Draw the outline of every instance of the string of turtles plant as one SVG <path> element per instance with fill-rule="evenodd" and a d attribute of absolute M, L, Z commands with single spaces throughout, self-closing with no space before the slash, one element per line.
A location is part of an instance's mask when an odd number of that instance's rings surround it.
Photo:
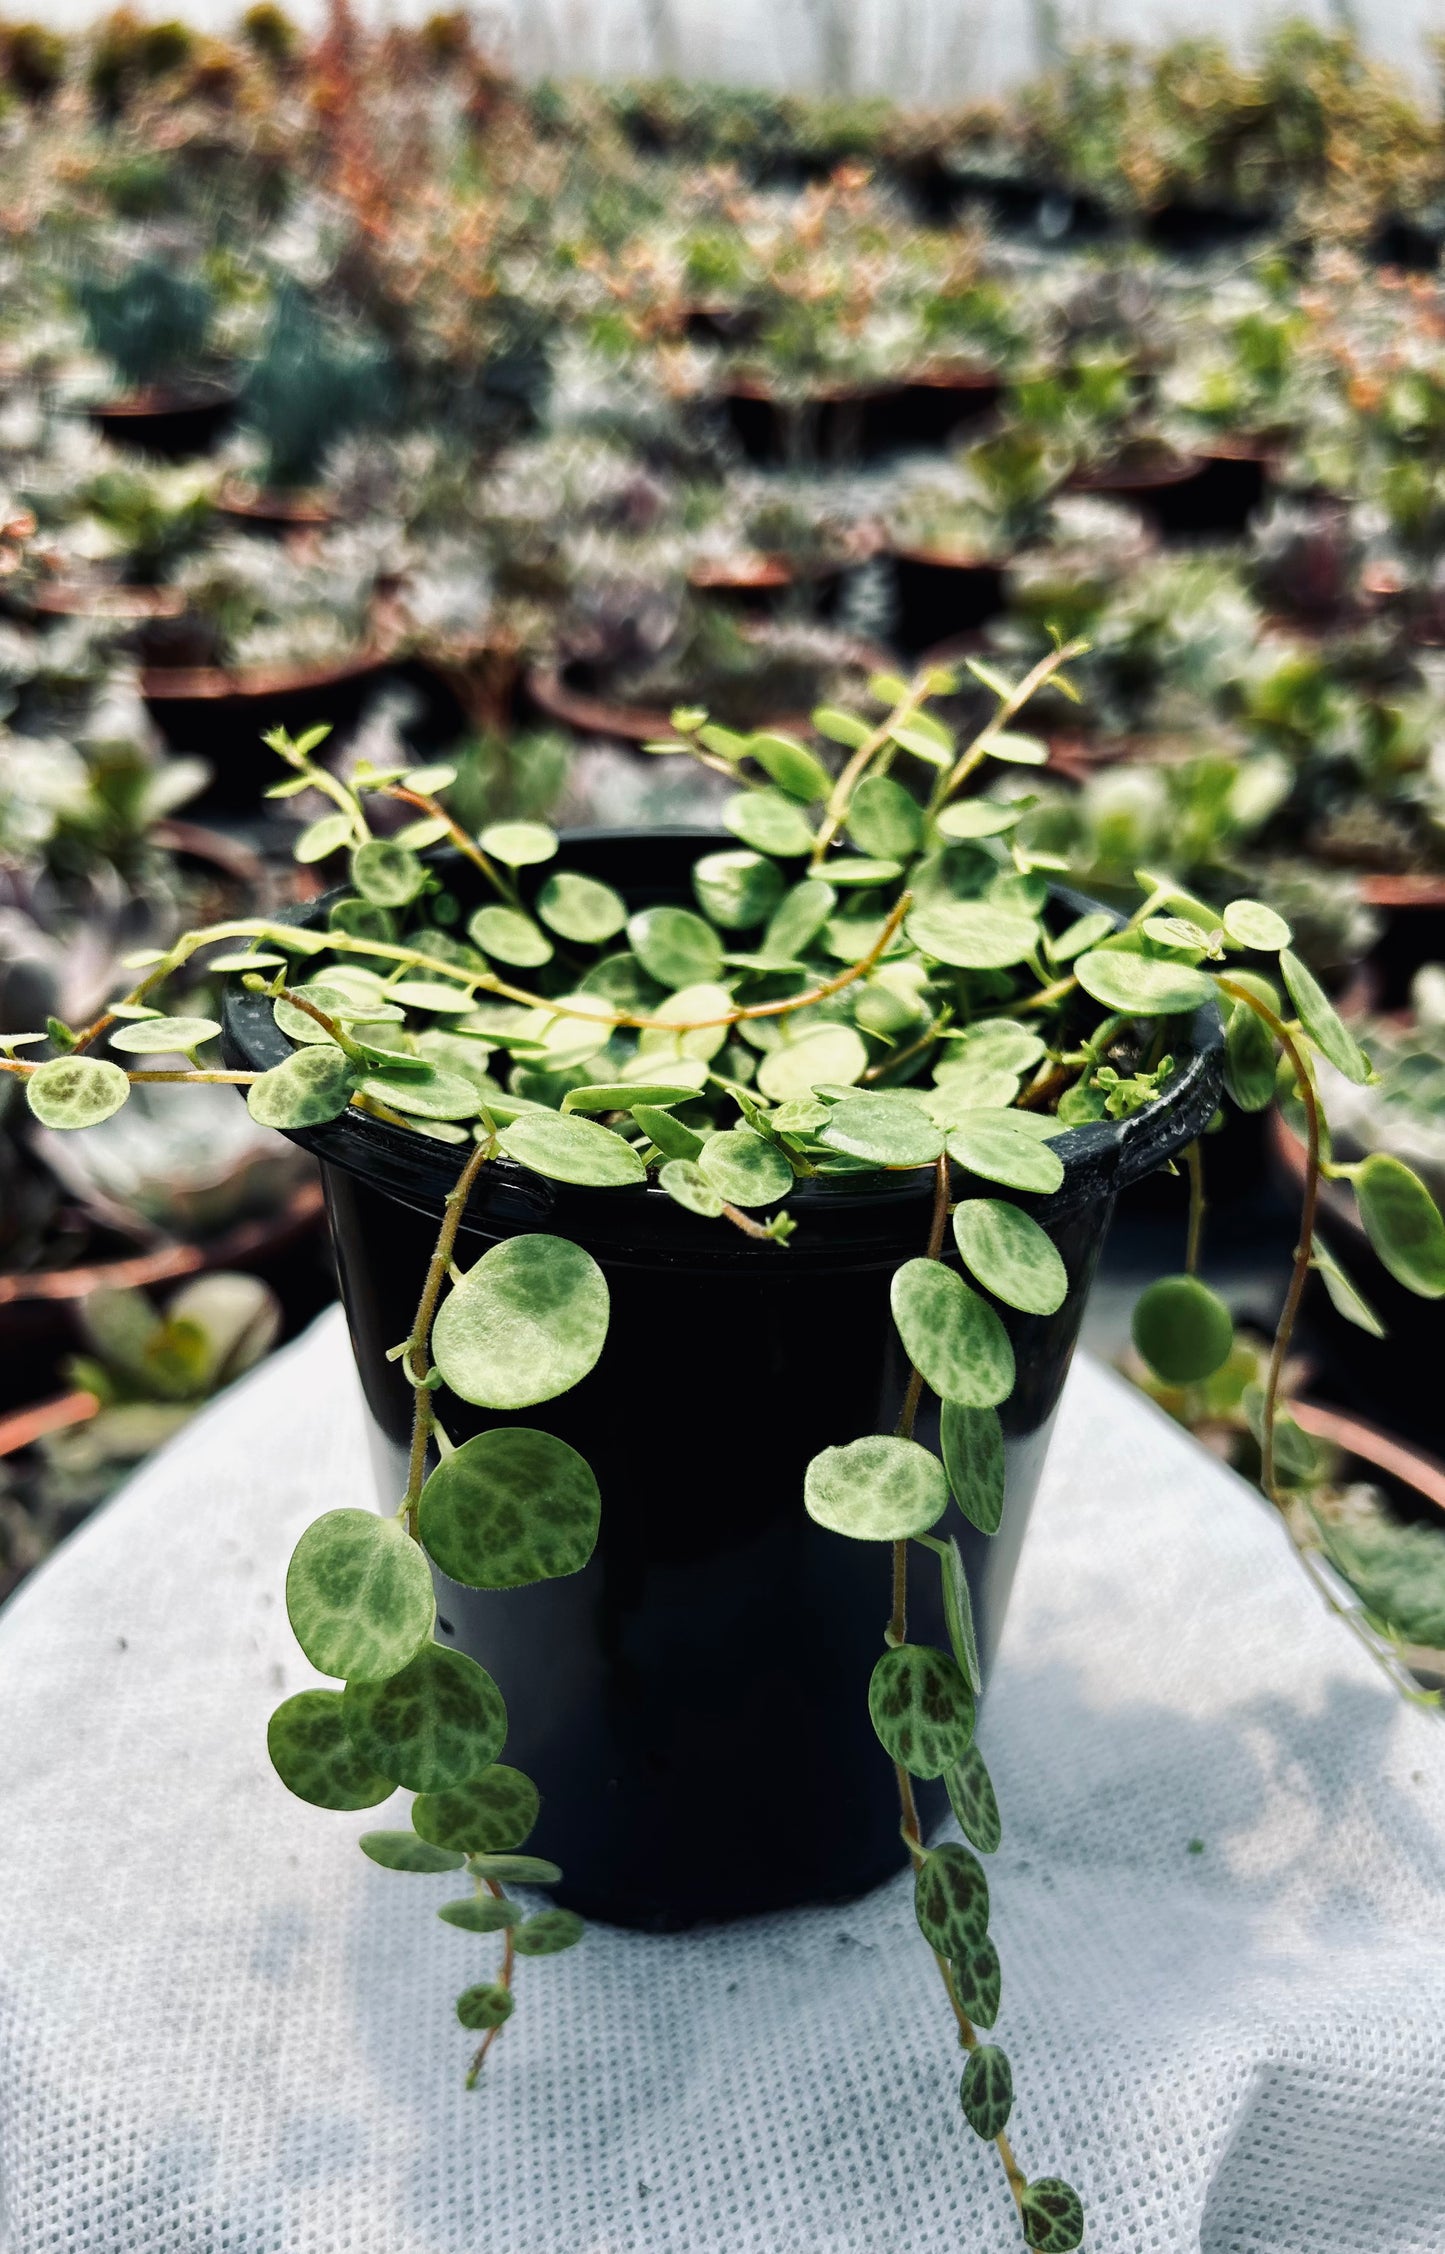
<path fill-rule="evenodd" d="M 984 1861 L 1002 1836 L 997 1796 L 973 1734 L 980 1677 L 967 1580 L 945 1518 L 951 1499 L 985 1536 L 1001 1524 L 1005 1471 L 1000 1407 L 1014 1391 L 1015 1353 L 999 1307 L 1044 1317 L 1061 1307 L 1069 1281 L 1054 1243 L 1018 1198 L 1050 1195 L 1065 1177 L 1053 1140 L 1080 1122 L 1141 1110 L 1172 1085 L 1171 1030 L 1207 1003 L 1225 1011 L 1227 1092 L 1248 1111 L 1284 1093 L 1304 1111 L 1309 1157 L 1299 1249 L 1257 1416 L 1267 1493 L 1283 1499 L 1297 1431 L 1282 1401 L 1284 1359 L 1308 1268 L 1318 1265 L 1346 1312 L 1357 1297 L 1314 1229 L 1320 1178 L 1349 1179 L 1380 1257 L 1414 1291 L 1445 1294 L 1445 1226 L 1421 1182 L 1393 1157 L 1334 1164 L 1320 1106 L 1315 1057 L 1362 1081 L 1372 1068 L 1265 904 L 1236 900 L 1220 914 L 1148 871 L 1128 923 L 1090 910 L 1062 927 L 1048 888 L 1062 864 L 1024 844 L 1029 797 L 1006 779 L 1047 754 L 1013 723 L 1045 679 L 1066 690 L 1077 643 L 1060 646 L 1019 683 L 972 664 L 995 710 L 964 749 L 932 706 L 959 683 L 939 670 L 872 681 L 873 716 L 825 707 L 812 716 L 821 751 L 787 734 L 734 735 L 688 710 L 656 751 L 693 756 L 735 782 L 723 817 L 738 846 L 700 856 L 691 874 L 696 905 L 631 908 L 612 887 L 558 863 L 558 839 L 539 824 L 503 823 L 470 837 L 445 809 L 449 769 L 361 770 L 343 783 L 314 758 L 325 732 L 268 738 L 291 771 L 274 795 L 319 791 L 331 802 L 296 847 L 303 862 L 347 853 L 350 884 L 318 927 L 250 917 L 184 934 L 91 1024 L 7 1037 L 4 1061 L 44 1125 L 79 1129 L 115 1112 L 137 1082 L 234 1081 L 259 1122 L 294 1132 L 358 1111 L 456 1147 L 460 1162 L 400 1360 L 415 1403 L 407 1478 L 393 1517 L 331 1509 L 301 1535 L 287 1574 L 288 1613 L 303 1653 L 333 1685 L 292 1694 L 271 1718 L 270 1756 L 289 1789 L 320 1807 L 355 1810 L 412 1790 L 411 1828 L 365 1833 L 363 1851 L 392 1870 L 463 1874 L 472 1890 L 439 1913 L 464 1933 L 501 1935 L 501 1965 L 458 1997 L 458 2019 L 480 2035 L 469 2084 L 513 2008 L 517 1960 L 570 1947 L 582 1924 L 564 1907 L 524 1913 L 509 1890 L 556 1883 L 557 1867 L 523 1851 L 540 1805 L 534 1782 L 500 1760 L 508 1721 L 499 1689 L 478 1662 L 438 1641 L 431 1567 L 468 1586 L 503 1590 L 580 1570 L 594 1550 L 602 1498 L 584 1457 L 546 1431 L 507 1425 L 453 1444 L 438 1396 L 509 1413 L 563 1395 L 596 1365 L 608 1336 L 608 1285 L 586 1248 L 541 1232 L 498 1242 L 463 1273 L 454 1255 L 471 1190 L 496 1160 L 589 1188 L 654 1185 L 690 1212 L 786 1249 L 794 1184 L 927 1168 L 934 1183 L 928 1239 L 891 1279 L 892 1312 L 911 1368 L 895 1431 L 841 1439 L 807 1466 L 803 1504 L 822 1526 L 887 1549 L 892 1596 L 867 1697 L 875 1730 L 895 1769 L 916 1907 L 964 2053 L 960 2098 L 966 2124 L 996 2146 L 1027 2246 L 1067 2254 L 1084 2234 L 1081 2200 L 1059 2177 L 1028 2177 L 1012 2151 L 1012 2067 L 991 2032 L 1002 2001 Z M 1204 1189 L 1194 1149 L 1187 1268 L 1143 1293 L 1135 1338 L 1160 1377 L 1184 1383 L 1220 1366 L 1233 1342 L 1228 1311 L 1197 1275 Z M 269 1000 L 292 1051 L 260 1075 L 203 1061 L 220 1027 L 185 1006 L 200 975 L 234 974 Z M 922 1545 L 940 1572 L 949 1650 L 913 1642 L 906 1613 L 910 1548 Z M 964 1839 L 929 1846 L 920 1828 L 913 1780 L 944 1778 Z M 400 800 L 413 818 L 397 835 L 373 835 L 367 804 Z M 939 1455 L 913 1429 L 925 1386 L 941 1401 Z M 487 896 L 469 916 L 451 885 L 464 862 Z M 956 1170 L 994 1194 L 957 1194 Z"/>

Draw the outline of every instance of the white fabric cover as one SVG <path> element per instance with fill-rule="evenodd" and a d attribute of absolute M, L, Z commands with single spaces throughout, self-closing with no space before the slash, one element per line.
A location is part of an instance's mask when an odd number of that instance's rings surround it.
<path fill-rule="evenodd" d="M 202 1417 L 20 1593 L 0 1619 L 0 2194 L 13 2254 L 961 2254 L 1019 2245 L 997 2158 L 963 2127 L 953 2092 L 959 2061 L 903 1881 L 856 1905 L 666 1939 L 595 1930 L 575 1953 L 519 1966 L 519 2008 L 471 2096 L 461 2086 L 469 2039 L 451 2020 L 454 1992 L 489 1969 L 497 1946 L 433 1918 L 456 1881 L 381 1872 L 351 1842 L 389 1814 L 327 1815 L 291 1801 L 267 1768 L 264 1722 L 278 1695 L 307 1681 L 279 1595 L 289 1545 L 321 1506 L 370 1499 L 356 1388 L 334 1315 Z M 1445 1736 L 1438 1718 L 1405 1708 L 1318 1604 L 1264 1508 L 1116 1379 L 1082 1362 L 1071 1380 L 981 1735 L 1004 1803 L 1005 1842 L 991 1864 L 1020 2155 L 1033 2173 L 1066 2172 L 1086 2199 L 1095 2254 L 1440 2254 L 1445 2247 Z"/>

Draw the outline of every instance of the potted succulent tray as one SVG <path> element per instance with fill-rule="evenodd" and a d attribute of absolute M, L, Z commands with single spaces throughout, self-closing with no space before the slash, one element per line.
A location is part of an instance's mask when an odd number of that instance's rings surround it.
<path fill-rule="evenodd" d="M 738 744 L 699 707 L 678 707 L 665 751 L 731 772 L 722 830 L 555 834 L 536 822 L 498 821 L 472 837 L 446 810 L 449 768 L 329 776 L 321 842 L 347 847 L 349 881 L 290 919 L 249 917 L 185 934 L 91 1025 L 18 1036 L 4 1063 L 47 1128 L 93 1127 L 133 1100 L 134 1059 L 180 1050 L 198 1062 L 178 1079 L 234 1083 L 254 1120 L 295 1138 L 319 1160 L 379 1481 L 379 1510 L 341 1494 L 300 1537 L 285 1576 L 288 1619 L 319 1681 L 282 1699 L 267 1738 L 281 1783 L 317 1808 L 356 1812 L 413 1793 L 359 1843 L 388 1870 L 459 1874 L 442 1920 L 498 1952 L 456 1999 L 475 2080 L 513 2010 L 516 1963 L 579 1941 L 582 1910 L 644 1929 L 842 1898 L 911 1866 L 915 1916 L 966 2054 L 959 2100 L 971 2130 L 994 2145 L 1024 2243 L 1070 2254 L 1085 2233 L 1079 2195 L 1014 2154 L 1010 2059 L 990 2038 L 1003 1994 L 985 1861 L 1001 1840 L 998 1799 L 973 1730 L 1094 1264 L 1119 1189 L 1194 1145 L 1226 1088 L 1246 1111 L 1269 1102 L 1284 1054 L 1300 1078 L 1311 1130 L 1299 1261 L 1309 1261 L 1321 1142 L 1308 1049 L 1367 1079 L 1369 1068 L 1265 903 L 1236 900 L 1219 917 L 1153 874 L 1128 918 L 1095 908 L 1017 843 L 1018 809 L 986 787 L 1031 694 L 1082 652 L 1070 642 L 1010 685 L 967 745 L 930 708 L 944 680 L 875 678 L 859 708 L 820 707 L 816 741 L 768 733 Z M 1201 1383 L 1236 1351 L 1228 1310 L 1193 1273 L 1151 1284 L 1135 1310 L 1135 1343 L 1162 1382 Z M 1445 1290 L 1445 1225 L 1416 1178 L 1364 1172 L 1357 1189 L 1373 1239 L 1412 1252 L 1421 1288 Z M 1262 1483 L 1280 1503 L 1284 1325 L 1260 1396 Z M 227 981 L 223 1024 L 158 1009 L 198 966 Z M 374 833 L 367 802 L 392 797 L 425 814 L 428 849 Z M 298 789 L 320 784 L 312 742 L 271 738 Z M 749 1403 L 789 1408 L 751 1430 Z M 513 1894 L 559 1888 L 544 1910 Z M 950 1805 L 963 1839 L 936 1835 Z"/>

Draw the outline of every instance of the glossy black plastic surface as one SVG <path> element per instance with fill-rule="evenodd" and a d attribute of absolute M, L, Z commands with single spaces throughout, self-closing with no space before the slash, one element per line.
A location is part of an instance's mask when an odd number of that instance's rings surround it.
<path fill-rule="evenodd" d="M 821 1447 L 894 1426 L 907 1374 L 888 1308 L 889 1277 L 928 1237 L 932 1174 L 892 1176 L 863 1192 L 806 1184 L 792 1198 L 798 1233 L 784 1250 L 683 1213 L 657 1188 L 586 1192 L 499 1165 L 488 1169 L 471 1203 L 457 1253 L 464 1268 L 502 1237 L 542 1228 L 585 1244 L 604 1269 L 613 1303 L 608 1344 L 595 1371 L 570 1394 L 508 1418 L 439 1396 L 439 1415 L 454 1441 L 499 1422 L 539 1425 L 580 1448 L 603 1491 L 602 1535 L 590 1565 L 575 1577 L 501 1595 L 439 1583 L 440 1632 L 485 1662 L 505 1692 L 511 1725 L 506 1756 L 537 1778 L 544 1799 L 533 1847 L 563 1864 L 559 1899 L 619 1924 L 666 1926 L 858 1894 L 902 1866 L 894 1777 L 869 1725 L 865 1692 L 889 1607 L 889 1549 L 823 1532 L 801 1507 L 803 1468 Z M 1211 1115 L 1218 1093 L 1218 1022 L 1204 1012 L 1191 1028 L 1193 1050 L 1169 1100 L 1124 1125 L 1080 1128 L 1060 1143 L 1068 1174 L 1056 1197 L 1021 1200 L 1051 1229 L 1072 1279 L 1066 1305 L 1047 1320 L 1003 1312 L 1015 1342 L 1020 1380 L 1002 1414 L 1009 1446 L 1004 1528 L 988 1542 L 950 1510 L 969 1572 L 985 1669 L 996 1647 L 1043 1455 L 1116 1189 L 1185 1143 Z M 457 1157 L 454 1150 L 352 1114 L 303 1138 L 323 1161 L 339 1272 L 386 1505 L 401 1492 L 410 1392 L 387 1352 L 406 1333 Z M 608 878 L 635 903 L 686 896 L 690 863 L 720 841 L 703 832 L 572 837 L 567 864 Z M 268 1064 L 285 1051 L 265 1003 L 232 997 L 226 1024 L 231 1053 Z M 920 1551 L 910 1567 L 913 1633 L 943 1641 L 934 1562 Z M 937 1406 L 924 1406 L 918 1437 L 937 1443 Z M 942 1814 L 943 1788 L 922 1788 L 925 1819 Z"/>

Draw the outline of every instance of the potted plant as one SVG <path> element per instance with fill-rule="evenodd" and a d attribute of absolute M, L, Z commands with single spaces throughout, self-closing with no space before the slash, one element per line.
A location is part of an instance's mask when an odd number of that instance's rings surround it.
<path fill-rule="evenodd" d="M 1326 1184 L 1324 1224 L 1349 1265 L 1373 1319 L 1365 1337 L 1339 1315 L 1325 1274 L 1313 1279 L 1306 1305 L 1306 1348 L 1317 1368 L 1317 1390 L 1356 1414 L 1381 1415 L 1393 1430 L 1428 1448 L 1439 1435 L 1431 1398 L 1431 1373 L 1438 1363 L 1442 1325 L 1437 1308 L 1415 1309 L 1394 1271 L 1362 1237 L 1356 1215 Z M 1366 1029 L 1379 1080 L 1360 1089 L 1331 1082 L 1328 1089 L 1336 1150 L 1353 1162 L 1376 1155 L 1407 1163 L 1439 1198 L 1445 1191 L 1445 1029 L 1441 965 L 1427 964 L 1414 978 L 1408 1009 L 1368 1019 Z M 1276 1148 L 1288 1179 L 1297 1179 L 1302 1162 L 1298 1119 L 1281 1115 L 1275 1124 Z"/>
<path fill-rule="evenodd" d="M 994 619 L 1004 608 L 1006 566 L 1014 551 L 1044 539 L 1050 526 L 1049 504 L 1066 469 L 1066 460 L 1041 434 L 1009 428 L 939 464 L 917 459 L 900 465 L 892 478 L 887 530 L 897 592 L 896 634 L 900 648 L 912 654 L 951 642 Z"/>
<path fill-rule="evenodd" d="M 738 608 L 764 615 L 827 615 L 835 608 L 845 577 L 876 552 L 880 539 L 860 492 L 836 480 L 736 473 L 717 487 L 695 486 L 689 497 L 689 584 L 703 593 L 730 597 Z"/>
<path fill-rule="evenodd" d="M 109 365 L 122 388 L 117 395 L 89 405 L 89 417 L 114 442 L 177 459 L 206 452 L 217 439 L 234 411 L 235 393 L 212 368 L 209 342 L 215 309 L 213 291 L 199 272 L 178 271 L 174 259 L 157 250 L 110 273 L 95 271 L 79 277 L 74 292 L 94 352 Z"/>
<path fill-rule="evenodd" d="M 260 777 L 254 749 L 257 725 L 288 720 L 298 725 L 323 705 L 353 723 L 396 648 L 399 627 L 385 596 L 399 546 L 392 526 L 340 527 L 284 546 L 242 531 L 217 540 L 178 567 L 171 583 L 185 604 L 162 653 L 165 662 L 144 665 L 139 682 L 147 710 L 166 741 L 178 750 L 205 741 L 212 759 L 211 804 L 251 806 Z"/>
<path fill-rule="evenodd" d="M 1258 1407 L 1264 1487 L 1281 1499 L 1281 1371 L 1310 1258 L 1324 1155 L 1312 1059 L 1321 1052 L 1356 1082 L 1372 1069 L 1261 903 L 1234 901 L 1219 918 L 1159 877 L 1126 923 L 1090 908 L 1010 840 L 1017 817 L 982 781 L 1036 754 L 1013 724 L 1036 688 L 1080 654 L 1066 644 L 1019 681 L 993 680 L 994 713 L 963 749 L 928 708 L 948 676 L 874 679 L 870 715 L 823 707 L 815 725 L 836 758 L 773 731 L 737 738 L 691 707 L 658 749 L 725 769 L 733 844 L 690 833 L 557 838 L 536 823 L 500 823 L 473 839 L 445 811 L 449 771 L 359 771 L 348 785 L 315 764 L 316 742 L 273 738 L 296 786 L 326 793 L 325 836 L 348 846 L 351 881 L 296 922 L 249 918 L 185 935 L 93 1022 L 8 1044 L 32 1113 L 57 1132 L 118 1112 L 136 1080 L 234 1081 L 254 1116 L 308 1142 L 327 1168 L 353 1336 L 380 1452 L 402 1494 L 392 1517 L 344 1505 L 306 1531 L 288 1570 L 288 1609 L 304 1652 L 334 1685 L 294 1692 L 271 1720 L 271 1756 L 289 1787 L 320 1806 L 360 1809 L 413 1789 L 412 1823 L 362 1840 L 383 1867 L 471 1878 L 442 1917 L 465 1933 L 502 1935 L 500 1967 L 463 1989 L 457 2015 L 479 2037 L 472 2082 L 512 2009 L 515 1965 L 581 1937 L 575 1908 L 523 1911 L 508 1888 L 556 1884 L 599 1913 L 649 1925 L 855 1890 L 905 1863 L 964 2058 L 964 2119 L 996 2146 L 1025 2243 L 1064 2254 L 1083 2238 L 1082 2205 L 1064 2179 L 1029 2176 L 1011 2147 L 1012 2069 L 988 2033 L 1001 2007 L 983 1860 L 1000 1838 L 996 1795 L 972 1739 L 974 1711 L 1103 1224 L 1118 1184 L 1196 1138 L 1227 1082 L 1245 1109 L 1269 1102 L 1281 1071 L 1304 1105 L 1310 1145 L 1301 1248 Z M 1228 1313 L 1192 1272 L 1150 1287 L 1135 1326 L 1152 1366 L 1174 1383 L 1205 1379 L 1233 1350 Z M 1445 1223 L 1408 1169 L 1372 1160 L 1353 1172 L 1365 1225 L 1424 1291 L 1445 1291 Z M 697 1440 L 750 1401 L 765 1372 L 795 1406 L 766 1466 L 740 1485 L 731 1451 Z M 137 1055 L 210 1055 L 218 1021 L 161 1014 L 169 982 L 201 960 L 241 982 L 226 1011 L 225 1065 L 151 1066 Z M 369 793 L 421 807 L 441 850 L 432 861 L 370 830 Z M 732 1817 L 740 1791 L 771 1842 L 761 1858 Z M 969 1845 L 931 1839 L 947 1792 Z M 740 1651 L 770 1653 L 760 1678 L 739 1679 Z"/>

